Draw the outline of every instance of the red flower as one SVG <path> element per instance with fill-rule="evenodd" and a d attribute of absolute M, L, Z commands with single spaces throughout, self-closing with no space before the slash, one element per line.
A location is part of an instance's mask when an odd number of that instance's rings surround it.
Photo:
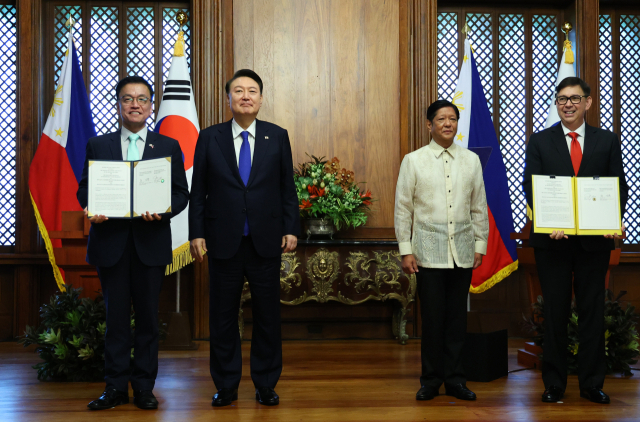
<path fill-rule="evenodd" d="M 307 189 L 310 194 L 310 198 L 315 198 L 325 196 L 326 192 L 324 188 L 320 189 L 315 186 L 311 185 L 309 185 Z"/>
<path fill-rule="evenodd" d="M 371 205 L 371 196 L 372 194 L 370 190 L 367 190 L 366 193 L 362 194 L 360 194 L 361 199 L 363 200 L 363 204 L 369 206 L 367 205 Z"/>
<path fill-rule="evenodd" d="M 302 204 L 299 205 L 299 208 L 302 210 L 312 207 L 312 203 L 310 201 L 303 199 L 302 200 Z"/>

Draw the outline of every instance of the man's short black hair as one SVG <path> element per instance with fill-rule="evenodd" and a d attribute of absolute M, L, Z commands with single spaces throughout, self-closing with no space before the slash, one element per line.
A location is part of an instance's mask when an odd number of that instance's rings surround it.
<path fill-rule="evenodd" d="M 262 96 L 263 87 L 263 83 L 260 77 L 253 70 L 247 69 L 241 69 L 236 71 L 232 78 L 227 82 L 225 86 L 227 96 L 230 92 L 231 83 L 235 80 L 241 77 L 246 77 L 250 78 L 256 82 L 259 87 L 260 93 Z"/>
<path fill-rule="evenodd" d="M 128 84 L 137 83 L 141 83 L 147 86 L 149 90 L 150 94 L 150 100 L 152 100 L 154 93 L 153 89 L 149 82 L 143 78 L 139 76 L 128 76 L 120 80 L 117 85 L 115 90 L 116 96 L 116 100 L 119 100 L 120 96 L 120 92 L 123 87 Z"/>
<path fill-rule="evenodd" d="M 584 81 L 580 78 L 576 77 L 567 77 L 560 82 L 556 88 L 556 97 L 560 91 L 568 87 L 579 86 L 583 91 L 585 96 L 589 96 L 591 91 L 590 86 Z"/>
<path fill-rule="evenodd" d="M 427 110 L 427 120 L 432 123 L 438 111 L 443 108 L 450 107 L 454 109 L 457 119 L 460 119 L 460 115 L 459 110 L 457 106 L 451 102 L 446 100 L 437 100 L 430 105 Z"/>

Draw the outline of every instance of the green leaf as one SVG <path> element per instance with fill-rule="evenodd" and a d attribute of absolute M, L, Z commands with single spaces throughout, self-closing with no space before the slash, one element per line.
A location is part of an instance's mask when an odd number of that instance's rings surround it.
<path fill-rule="evenodd" d="M 57 344 L 55 348 L 55 354 L 59 359 L 64 360 L 67 356 L 68 352 L 68 348 L 66 344 Z"/>
<path fill-rule="evenodd" d="M 83 360 L 87 360 L 94 356 L 94 351 L 91 347 L 87 345 L 85 348 L 78 350 L 78 357 L 82 358 Z"/>

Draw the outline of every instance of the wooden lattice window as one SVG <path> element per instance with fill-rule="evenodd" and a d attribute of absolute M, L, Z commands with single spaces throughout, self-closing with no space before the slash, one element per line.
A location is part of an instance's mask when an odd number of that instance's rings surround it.
<path fill-rule="evenodd" d="M 638 130 L 640 126 L 640 65 L 637 52 L 640 45 L 640 9 L 630 10 L 615 10 L 602 8 L 599 22 L 600 42 L 600 115 L 601 127 L 620 134 L 624 169 L 630 190 L 624 218 L 627 228 L 626 249 L 640 249 L 640 136 Z"/>
<path fill-rule="evenodd" d="M 44 43 L 52 48 L 46 49 L 51 52 L 48 61 L 55 74 L 54 78 L 47 79 L 48 92 L 52 92 L 58 79 L 67 46 L 67 31 L 65 24 L 70 16 L 76 20 L 74 38 L 80 59 L 97 133 L 104 134 L 118 129 L 114 91 L 117 81 L 124 76 L 139 75 L 148 80 L 156 93 L 154 99 L 154 110 L 158 109 L 163 87 L 168 75 L 175 39 L 180 28 L 174 17 L 180 10 L 190 14 L 188 2 L 137 2 L 132 5 L 128 2 L 98 1 L 52 1 L 47 4 L 47 29 Z M 184 29 L 187 59 L 190 64 L 191 25 L 190 21 Z M 148 128 L 154 129 L 155 111 L 148 120 Z"/>
<path fill-rule="evenodd" d="M 0 246 L 14 246 L 16 233 L 16 142 L 17 136 L 16 129 L 16 101 L 17 89 L 16 82 L 17 60 L 17 17 L 15 4 L 5 4 L 0 3 Z"/>
<path fill-rule="evenodd" d="M 528 11 L 497 8 L 438 8 L 438 98 L 452 99 L 464 50 L 461 31 L 466 21 L 471 30 L 468 36 L 474 51 L 474 55 L 501 148 L 507 172 L 515 230 L 520 231 L 526 222 L 526 200 L 521 187 L 524 168 L 525 144 L 529 135 L 544 128 L 549 105 L 552 100 L 563 38 L 559 28 L 563 12 L 555 9 Z"/>

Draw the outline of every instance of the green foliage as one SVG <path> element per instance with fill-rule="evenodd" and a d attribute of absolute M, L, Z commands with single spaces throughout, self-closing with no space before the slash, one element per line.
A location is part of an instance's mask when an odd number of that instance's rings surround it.
<path fill-rule="evenodd" d="M 340 167 L 338 159 L 334 157 L 330 162 L 321 157 L 310 156 L 311 161 L 299 164 L 294 173 L 294 180 L 299 201 L 300 217 L 305 218 L 322 218 L 330 220 L 338 229 L 351 227 L 355 228 L 364 225 L 367 221 L 372 200 L 370 191 L 363 192 L 355 181 L 353 172 Z"/>
<path fill-rule="evenodd" d="M 625 295 L 627 291 L 623 291 L 614 299 L 611 290 L 605 290 L 605 310 L 604 314 L 605 324 L 605 348 L 608 373 L 620 373 L 626 376 L 632 376 L 630 365 L 636 364 L 639 353 L 638 333 L 636 329 L 636 323 L 638 316 L 635 312 L 635 307 L 628 304 L 624 310 L 619 302 L 620 298 Z M 577 373 L 577 355 L 579 351 L 578 328 L 579 317 L 574 299 L 571 305 L 571 314 L 568 324 L 568 345 L 567 356 L 569 373 Z M 537 302 L 532 304 L 533 312 L 532 318 L 523 316 L 523 327 L 535 335 L 533 338 L 536 345 L 543 346 L 544 340 L 544 328 L 543 324 L 544 314 L 544 302 L 542 296 L 539 296 Z"/>
<path fill-rule="evenodd" d="M 106 310 L 103 298 L 100 294 L 95 300 L 87 298 L 79 298 L 82 289 L 77 289 L 67 284 L 66 291 L 52 296 L 49 303 L 43 305 L 40 309 L 41 324 L 37 327 L 27 326 L 23 335 L 17 341 L 24 346 L 37 345 L 35 350 L 40 356 L 43 361 L 32 367 L 38 371 L 38 380 L 70 381 L 101 381 L 104 377 L 104 336 L 106 328 Z"/>

